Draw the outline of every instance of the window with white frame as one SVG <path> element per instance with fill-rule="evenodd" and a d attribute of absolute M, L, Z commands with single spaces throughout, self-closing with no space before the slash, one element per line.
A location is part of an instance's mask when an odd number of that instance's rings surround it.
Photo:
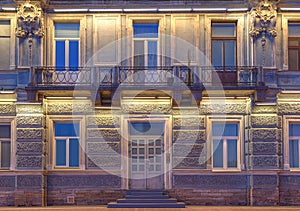
<path fill-rule="evenodd" d="M 0 20 L 0 50 L 1 54 L 0 59 L 0 70 L 9 70 L 10 68 L 10 49 L 11 31 L 10 27 L 11 29 L 10 21 L 8 20 Z"/>
<path fill-rule="evenodd" d="M 75 122 L 69 121 L 71 122 L 54 122 L 54 163 L 55 167 L 78 168 L 79 168 L 80 164 L 80 124 L 79 122 Z"/>
<path fill-rule="evenodd" d="M 75 68 L 79 66 L 79 62 L 80 32 L 80 24 L 78 23 L 55 23 L 54 26 L 55 32 L 54 30 L 55 50 L 55 66 L 58 67 L 75 67 Z"/>
<path fill-rule="evenodd" d="M 299 157 L 300 141 L 300 122 L 290 122 L 288 126 L 288 139 L 289 163 L 289 167 L 293 169 L 298 168 L 299 168 L 299 161 L 300 155 Z"/>
<path fill-rule="evenodd" d="M 6 169 L 10 168 L 11 158 L 11 125 L 9 124 L 5 124 L 1 123 L 0 126 L 0 168 L 2 169 Z"/>
<path fill-rule="evenodd" d="M 288 25 L 288 62 L 289 70 L 292 71 L 299 71 L 300 69 L 300 23 L 294 22 L 290 22 Z"/>
<path fill-rule="evenodd" d="M 211 138 L 212 160 L 212 166 L 213 170 L 235 170 L 240 169 L 240 158 L 241 160 L 240 151 L 241 140 L 240 133 L 240 122 L 227 122 L 213 121 L 211 125 Z"/>

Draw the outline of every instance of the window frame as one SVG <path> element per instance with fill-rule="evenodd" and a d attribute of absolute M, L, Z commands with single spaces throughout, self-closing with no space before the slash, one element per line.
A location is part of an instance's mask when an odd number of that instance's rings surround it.
<path fill-rule="evenodd" d="M 298 168 L 294 168 L 290 167 L 289 146 L 290 137 L 289 134 L 289 125 L 292 123 L 296 123 L 300 124 L 300 116 L 284 116 L 283 118 L 284 126 L 283 124 L 284 138 L 284 147 L 283 145 L 284 151 L 284 170 L 296 171 L 300 171 L 300 150 L 298 156 L 299 166 Z M 300 149 L 300 137 L 298 137 L 298 149 Z"/>
<path fill-rule="evenodd" d="M 287 32 L 288 36 L 287 41 L 287 50 L 288 71 L 296 71 L 296 72 L 300 71 L 300 35 L 298 36 L 291 36 L 288 34 L 289 30 L 289 25 L 294 23 L 294 24 L 296 23 L 300 25 L 300 21 L 288 21 L 287 24 Z M 289 58 L 289 51 L 293 49 L 294 50 L 298 50 L 298 59 L 297 57 L 298 65 L 298 69 L 290 69 Z M 298 41 L 299 46 L 291 46 L 289 45 L 290 41 Z M 300 29 L 300 26 L 299 27 Z"/>
<path fill-rule="evenodd" d="M 208 148 L 207 153 L 208 159 L 207 168 L 214 172 L 239 172 L 243 170 L 244 168 L 244 126 L 243 121 L 244 123 L 244 118 L 241 116 L 237 117 L 208 117 L 207 124 Z M 238 125 L 238 136 L 227 136 L 219 140 L 225 140 L 227 141 L 223 142 L 223 164 L 222 168 L 214 168 L 213 165 L 213 143 L 214 137 L 212 133 L 212 127 L 213 123 L 237 123 Z M 236 139 L 237 141 L 237 167 L 235 168 L 228 168 L 227 165 L 227 154 L 228 148 L 226 144 L 228 139 L 229 140 L 231 139 Z M 220 136 L 223 137 L 225 136 Z"/>
<path fill-rule="evenodd" d="M 15 168 L 15 152 L 16 134 L 16 122 L 15 117 L 0 117 L 0 125 L 9 125 L 10 127 L 10 138 L 8 139 L 4 138 L 6 139 L 1 140 L 1 137 L 0 140 L 0 161 L 1 163 L 1 142 L 3 141 L 5 142 L 9 141 L 10 143 L 10 165 L 11 166 L 2 168 L 2 164 L 0 163 L 0 171 L 14 170 Z"/>
<path fill-rule="evenodd" d="M 86 144 L 84 133 L 85 135 L 85 123 L 84 116 L 49 116 L 47 121 L 49 128 L 49 149 L 51 150 L 50 157 L 47 162 L 48 164 L 48 169 L 51 170 L 81 170 L 85 169 L 85 142 Z M 77 137 L 79 141 L 79 166 L 77 167 L 72 167 L 68 166 L 68 162 L 66 162 L 66 164 L 66 166 L 56 166 L 56 147 L 55 124 L 56 122 L 61 123 L 78 123 L 79 125 L 79 136 Z M 69 147 L 66 142 L 66 161 L 68 160 L 69 158 L 69 154 L 68 149 Z M 58 136 L 58 139 L 66 138 L 70 139 L 75 138 L 70 136 L 65 137 L 61 136 Z"/>

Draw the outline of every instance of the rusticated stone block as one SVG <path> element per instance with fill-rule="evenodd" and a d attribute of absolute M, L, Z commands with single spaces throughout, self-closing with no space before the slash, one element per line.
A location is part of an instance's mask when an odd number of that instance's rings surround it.
<path fill-rule="evenodd" d="M 253 156 L 252 159 L 253 169 L 274 169 L 278 168 L 278 160 L 277 156 Z"/>
<path fill-rule="evenodd" d="M 179 117 L 177 116 L 173 118 L 173 127 L 176 128 L 185 127 L 183 128 L 188 127 L 204 128 L 205 126 L 205 118 L 203 117 L 201 117 L 185 116 Z"/>
<path fill-rule="evenodd" d="M 120 123 L 120 118 L 119 116 L 103 115 L 101 116 L 89 116 L 87 119 L 87 124 L 90 126 L 115 126 L 119 127 Z"/>
<path fill-rule="evenodd" d="M 28 127 L 26 128 L 33 127 L 42 127 L 43 125 L 43 116 L 35 116 L 21 115 L 17 115 L 17 120 L 16 118 L 17 126 L 18 127 Z"/>
<path fill-rule="evenodd" d="M 120 169 L 121 165 L 121 155 L 115 155 L 117 154 L 111 155 L 104 154 L 100 155 L 89 155 L 88 164 L 89 167 L 95 167 L 105 169 L 116 169 L 116 170 Z"/>
<path fill-rule="evenodd" d="M 170 104 L 157 103 L 153 103 L 137 104 L 131 103 L 129 104 L 123 104 L 122 107 L 122 112 L 127 113 L 170 113 L 172 109 Z"/>
<path fill-rule="evenodd" d="M 279 179 L 280 179 L 279 183 L 280 185 L 280 189 L 283 190 L 287 190 L 285 189 L 292 190 L 298 190 L 300 193 L 300 175 L 280 175 Z"/>
<path fill-rule="evenodd" d="M 252 129 L 251 132 L 251 137 L 253 141 L 275 141 L 279 139 L 280 139 L 281 134 L 279 130 L 275 129 Z"/>
<path fill-rule="evenodd" d="M 225 103 L 225 102 L 221 104 L 219 103 L 210 103 L 212 104 L 205 103 L 201 103 L 199 109 L 202 115 L 203 114 L 220 114 L 218 113 L 225 114 L 244 114 L 248 113 L 247 109 L 247 105 L 245 101 L 245 103 Z"/>
<path fill-rule="evenodd" d="M 278 106 L 278 113 L 283 114 L 300 114 L 300 103 L 292 103 L 288 102 L 290 103 L 279 103 Z"/>
<path fill-rule="evenodd" d="M 18 114 L 33 114 L 33 113 L 37 114 L 41 114 L 42 112 L 42 105 L 40 104 L 18 104 L 16 108 Z"/>
<path fill-rule="evenodd" d="M 116 107 L 112 107 L 111 109 L 106 109 L 98 110 L 98 109 L 93 111 L 93 115 L 96 116 L 108 115 L 109 116 L 118 116 L 122 114 L 121 109 L 121 108 L 119 109 L 118 107 L 116 110 Z"/>
<path fill-rule="evenodd" d="M 206 134 L 204 130 L 173 130 L 173 141 L 175 142 L 179 141 L 178 142 L 184 141 L 189 142 L 194 141 L 192 142 L 202 141 L 206 140 Z"/>
<path fill-rule="evenodd" d="M 261 128 L 276 127 L 277 123 L 277 116 L 272 115 L 266 116 L 267 115 L 259 116 L 254 115 L 256 116 L 251 116 L 251 123 L 252 127 Z"/>
<path fill-rule="evenodd" d="M 252 113 L 277 113 L 277 106 L 269 105 L 255 105 L 252 109 Z"/>
<path fill-rule="evenodd" d="M 200 115 L 200 111 L 199 107 L 188 108 L 188 109 L 184 107 L 180 107 L 177 109 L 173 109 L 172 112 L 173 116 L 180 116 L 184 117 L 189 116 L 198 116 Z"/>
<path fill-rule="evenodd" d="M 0 115 L 15 115 L 16 113 L 16 108 L 15 104 L 0 104 Z"/>
<path fill-rule="evenodd" d="M 199 155 L 206 152 L 203 152 L 204 146 L 205 148 L 204 144 L 195 144 L 191 143 L 187 144 L 179 144 L 175 143 L 177 144 L 173 144 L 173 156 L 182 156 L 180 157 L 187 156 L 201 156 Z"/>
<path fill-rule="evenodd" d="M 278 205 L 279 201 L 278 200 L 279 196 L 279 192 L 277 188 L 276 190 L 276 187 L 273 187 L 273 189 L 269 189 L 261 188 L 255 189 L 257 188 L 252 189 L 252 202 L 254 206 L 274 206 Z"/>
<path fill-rule="evenodd" d="M 280 116 L 278 116 L 277 122 L 277 126 L 278 128 L 282 128 L 282 117 Z"/>
<path fill-rule="evenodd" d="M 67 103 L 49 103 L 47 107 L 47 114 L 76 114 L 80 113 L 87 114 L 92 112 L 92 109 L 90 104 L 88 103 L 69 103 L 65 102 Z"/>
<path fill-rule="evenodd" d="M 102 138 L 106 140 L 115 139 L 120 139 L 121 137 L 119 131 L 120 130 L 107 128 L 105 129 L 88 129 L 87 134 L 88 134 L 88 138 Z"/>
<path fill-rule="evenodd" d="M 42 191 L 40 190 L 19 190 L 15 191 L 15 206 L 24 206 L 28 207 L 35 206 L 41 206 L 42 204 Z"/>
<path fill-rule="evenodd" d="M 253 155 L 277 155 L 277 144 L 275 143 L 253 143 L 252 146 L 252 151 Z"/>
<path fill-rule="evenodd" d="M 14 189 L 15 185 L 15 176 L 0 176 L 0 190 L 3 190 Z"/>
<path fill-rule="evenodd" d="M 42 147 L 43 147 L 42 143 L 38 142 L 19 142 L 18 141 L 17 146 L 16 154 L 23 153 L 42 153 Z"/>
<path fill-rule="evenodd" d="M 43 130 L 42 128 L 38 129 L 29 128 L 23 129 L 18 128 L 17 131 L 17 139 L 42 139 L 42 134 Z"/>
<path fill-rule="evenodd" d="M 205 169 L 206 167 L 206 158 L 204 154 L 204 157 L 173 157 L 173 168 L 178 169 Z"/>
<path fill-rule="evenodd" d="M 18 189 L 29 188 L 29 189 L 36 188 L 41 189 L 42 185 L 42 177 L 39 175 L 18 175 L 17 178 L 17 187 Z"/>
<path fill-rule="evenodd" d="M 42 160 L 41 156 L 17 156 L 17 162 L 16 160 L 17 165 L 16 163 L 17 168 L 41 168 L 42 166 Z"/>
<path fill-rule="evenodd" d="M 120 188 L 121 184 L 121 178 L 115 175 L 78 175 L 72 174 L 74 175 L 49 175 L 48 178 L 48 189 L 51 190 L 64 190 L 78 188 L 80 187 L 84 189 L 92 188 L 95 189 L 111 189 Z"/>
<path fill-rule="evenodd" d="M 92 142 L 88 142 L 90 143 L 87 143 L 87 152 L 90 153 L 116 153 L 120 154 L 121 152 L 121 148 L 120 143 L 110 143 L 112 142 L 106 143 Z"/>
<path fill-rule="evenodd" d="M 253 187 L 256 188 L 261 188 L 265 189 L 272 188 L 276 188 L 277 186 L 277 175 L 253 175 Z"/>
<path fill-rule="evenodd" d="M 15 196 L 15 191 L 8 191 L 1 189 L 0 194 L 0 206 L 14 206 L 15 204 L 15 200 L 14 202 Z"/>

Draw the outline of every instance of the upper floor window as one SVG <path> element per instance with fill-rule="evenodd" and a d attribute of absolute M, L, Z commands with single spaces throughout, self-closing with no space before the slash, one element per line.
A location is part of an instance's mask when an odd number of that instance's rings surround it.
<path fill-rule="evenodd" d="M 10 68 L 10 36 L 11 32 L 10 27 L 10 21 L 5 21 L 1 20 L 0 23 L 0 50 L 1 54 L 0 59 L 0 70 L 9 70 Z"/>
<path fill-rule="evenodd" d="M 55 23 L 54 26 L 55 30 L 54 34 L 55 46 L 55 66 L 58 67 L 77 67 L 79 66 L 79 62 L 80 28 L 80 24 L 78 23 Z"/>
<path fill-rule="evenodd" d="M 289 70 L 294 71 L 299 71 L 300 69 L 299 60 L 300 62 L 300 23 L 289 23 L 288 26 L 288 37 L 289 35 L 288 42 L 288 65 Z"/>
<path fill-rule="evenodd" d="M 211 37 L 212 41 L 211 40 L 212 45 L 211 50 L 212 48 L 211 55 L 212 64 L 214 67 L 235 66 L 236 66 L 237 61 L 236 60 L 236 45 L 237 41 L 236 32 L 236 23 L 212 23 L 211 28 L 212 26 L 212 33 Z"/>
<path fill-rule="evenodd" d="M 10 168 L 11 158 L 11 125 L 9 124 L 0 124 L 0 167 L 1 169 L 6 168 Z"/>
<path fill-rule="evenodd" d="M 212 128 L 212 132 L 211 136 L 212 140 L 212 168 L 216 170 L 232 170 L 240 168 L 240 152 L 241 138 L 239 134 L 239 122 L 213 122 L 211 128 Z"/>
<path fill-rule="evenodd" d="M 80 123 L 68 122 L 54 122 L 54 135 L 55 133 L 54 142 L 54 157 L 55 167 L 62 167 L 79 168 L 80 164 Z"/>
<path fill-rule="evenodd" d="M 300 122 L 296 122 L 298 123 L 289 123 L 289 131 L 288 129 L 289 135 L 288 141 L 289 153 L 289 164 L 290 168 L 299 168 L 299 161 L 300 155 L 299 157 L 300 147 Z"/>
<path fill-rule="evenodd" d="M 133 26 L 133 40 L 134 62 L 134 66 L 136 67 L 140 66 L 141 67 L 147 66 L 148 67 L 155 67 L 159 64 L 158 57 L 158 23 L 134 23 Z"/>

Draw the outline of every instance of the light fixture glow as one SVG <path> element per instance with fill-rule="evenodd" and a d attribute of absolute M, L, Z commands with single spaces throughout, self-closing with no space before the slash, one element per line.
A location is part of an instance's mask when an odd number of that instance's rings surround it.
<path fill-rule="evenodd" d="M 185 12 L 192 11 L 192 8 L 162 8 L 157 10 L 161 11 L 159 12 Z"/>
<path fill-rule="evenodd" d="M 228 8 L 227 11 L 230 12 L 244 11 L 248 11 L 248 8 Z"/>
<path fill-rule="evenodd" d="M 89 9 L 90 12 L 121 12 L 124 10 L 120 9 Z"/>
<path fill-rule="evenodd" d="M 193 8 L 193 11 L 226 11 L 226 8 Z"/>
<path fill-rule="evenodd" d="M 282 11 L 300 11 L 300 8 L 295 8 L 297 7 L 293 8 L 283 7 L 279 9 Z"/>
<path fill-rule="evenodd" d="M 125 12 L 153 12 L 157 11 L 157 8 L 127 8 L 122 10 Z"/>
<path fill-rule="evenodd" d="M 16 9 L 17 8 L 9 7 L 2 7 L 2 10 L 7 11 L 15 11 Z"/>
<path fill-rule="evenodd" d="M 86 12 L 89 10 L 87 9 L 54 9 L 54 12 Z"/>

